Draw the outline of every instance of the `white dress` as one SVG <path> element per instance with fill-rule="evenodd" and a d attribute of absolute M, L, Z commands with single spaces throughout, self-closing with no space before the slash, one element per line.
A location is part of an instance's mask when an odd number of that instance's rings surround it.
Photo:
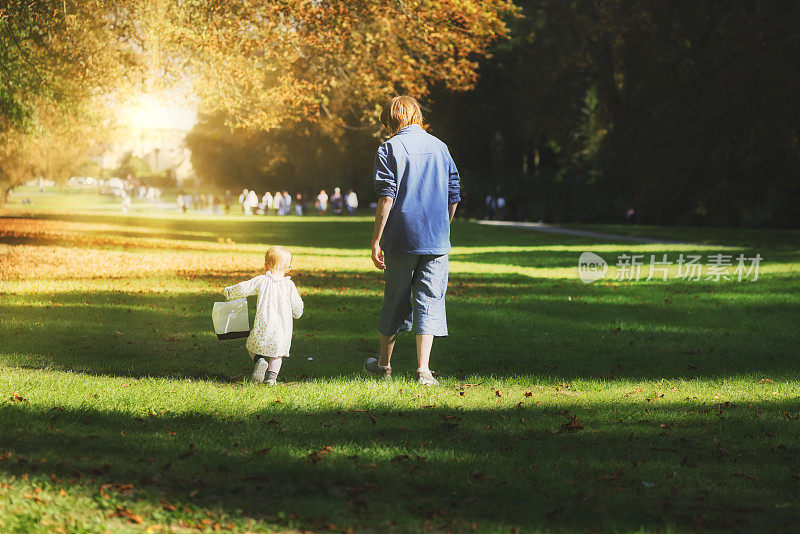
<path fill-rule="evenodd" d="M 266 358 L 289 356 L 292 337 L 293 320 L 302 316 L 304 305 L 296 287 L 289 277 L 275 277 L 269 271 L 264 275 L 260 275 L 230 287 L 225 288 L 223 292 L 227 300 L 235 299 L 254 295 L 258 295 L 257 306 L 253 325 L 245 346 L 251 353 L 260 355 Z"/>

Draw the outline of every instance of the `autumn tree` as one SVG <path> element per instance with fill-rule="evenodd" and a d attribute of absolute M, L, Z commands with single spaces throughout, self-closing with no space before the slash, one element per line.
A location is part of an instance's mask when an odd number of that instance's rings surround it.
<path fill-rule="evenodd" d="M 491 44 L 508 33 L 505 18 L 517 13 L 511 0 L 325 0 L 242 1 L 188 0 L 164 8 L 164 20 L 173 20 L 164 30 L 170 53 L 188 57 L 206 110 L 224 111 L 230 125 L 249 129 L 264 130 L 301 121 L 325 122 L 342 128 L 368 128 L 375 125 L 379 105 L 399 92 L 425 97 L 432 83 L 441 83 L 454 90 L 472 89 L 477 79 L 477 60 L 487 54 Z"/>
<path fill-rule="evenodd" d="M 27 0 L 3 3 L 0 7 L 0 191 L 3 202 L 11 188 L 40 174 L 62 181 L 70 169 L 80 165 L 91 141 L 93 132 L 103 123 L 103 112 L 112 113 L 108 97 L 123 90 L 138 69 L 143 42 L 135 22 L 145 0 L 118 2 L 111 0 Z"/>

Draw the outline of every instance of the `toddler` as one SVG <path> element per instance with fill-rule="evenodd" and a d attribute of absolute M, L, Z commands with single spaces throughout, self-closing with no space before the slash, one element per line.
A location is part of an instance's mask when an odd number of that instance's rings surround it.
<path fill-rule="evenodd" d="M 279 246 L 269 247 L 265 255 L 265 274 L 224 289 L 223 293 L 228 300 L 257 295 L 257 306 L 253 325 L 246 343 L 247 350 L 254 363 L 252 381 L 275 386 L 283 357 L 288 357 L 292 338 L 293 320 L 302 317 L 304 304 L 295 285 L 286 274 L 291 268 L 292 256 L 287 248 Z"/>

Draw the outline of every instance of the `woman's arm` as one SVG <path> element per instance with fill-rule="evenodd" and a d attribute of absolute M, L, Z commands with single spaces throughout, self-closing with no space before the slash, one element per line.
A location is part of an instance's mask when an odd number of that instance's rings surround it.
<path fill-rule="evenodd" d="M 374 230 L 372 240 L 372 252 L 371 254 L 372 260 L 376 267 L 380 269 L 385 269 L 385 265 L 384 261 L 383 252 L 380 245 L 380 241 L 393 203 L 393 197 L 384 196 L 379 198 L 375 216 Z"/>

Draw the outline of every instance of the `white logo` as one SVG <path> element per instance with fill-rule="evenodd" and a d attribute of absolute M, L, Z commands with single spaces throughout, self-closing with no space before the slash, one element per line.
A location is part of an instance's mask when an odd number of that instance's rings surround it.
<path fill-rule="evenodd" d="M 580 255 L 578 267 L 578 275 L 581 281 L 588 284 L 603 278 L 606 274 L 608 270 L 608 264 L 602 257 L 592 252 L 584 252 Z"/>

